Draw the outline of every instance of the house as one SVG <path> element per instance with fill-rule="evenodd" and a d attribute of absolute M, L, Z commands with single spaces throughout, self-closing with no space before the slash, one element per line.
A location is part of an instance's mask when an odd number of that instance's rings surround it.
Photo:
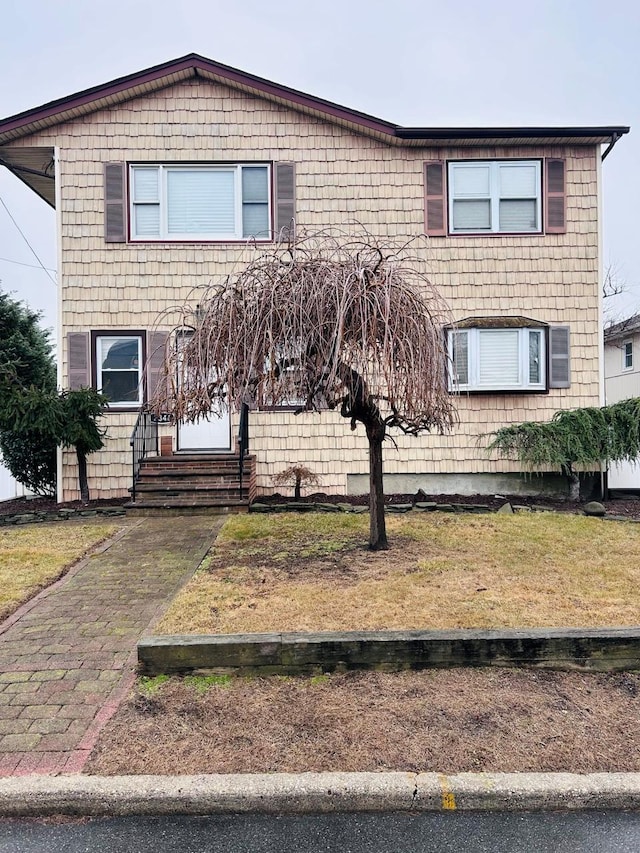
<path fill-rule="evenodd" d="M 640 315 L 634 315 L 626 319 L 606 327 L 604 333 L 604 376 L 606 404 L 612 404 L 633 397 L 640 397 Z M 640 463 L 621 462 L 611 464 L 608 474 L 608 488 L 612 490 L 633 491 L 640 491 Z"/>
<path fill-rule="evenodd" d="M 18 483 L 6 466 L 2 463 L 2 457 L 0 457 L 0 501 L 9 500 L 25 496 L 27 490 L 22 484 Z"/>
<path fill-rule="evenodd" d="M 132 478 L 131 434 L 157 373 L 159 354 L 172 324 L 166 309 L 189 300 L 194 305 L 211 280 L 219 279 L 293 220 L 307 230 L 360 222 L 375 235 L 406 239 L 425 236 L 416 252 L 450 307 L 457 328 L 445 331 L 459 389 L 459 426 L 451 435 L 397 436 L 385 456 L 385 487 L 388 492 L 512 492 L 558 486 L 560 479 L 522 480 L 515 463 L 488 458 L 477 438 L 505 424 L 550 417 L 559 408 L 601 404 L 601 163 L 628 127 L 405 128 L 192 54 L 69 96 L 0 121 L 0 162 L 57 210 L 61 356 L 59 380 L 64 388 L 92 384 L 110 395 L 107 447 L 89 458 L 90 485 L 94 498 L 126 495 Z M 291 464 L 305 465 L 321 478 L 324 492 L 357 494 L 368 491 L 367 443 L 361 431 L 351 432 L 336 411 L 298 415 L 286 408 L 250 413 L 251 481 L 259 493 L 272 491 L 272 476 Z M 161 444 L 175 470 L 185 461 L 232 464 L 238 422 L 232 417 L 196 424 L 160 425 Z M 61 501 L 78 497 L 75 454 L 61 452 L 58 490 Z M 140 447 L 149 438 L 137 429 Z"/>

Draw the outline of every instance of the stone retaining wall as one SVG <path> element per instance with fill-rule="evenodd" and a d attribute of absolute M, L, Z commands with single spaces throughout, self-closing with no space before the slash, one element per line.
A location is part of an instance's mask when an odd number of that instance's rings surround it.
<path fill-rule="evenodd" d="M 99 517 L 108 518 L 126 515 L 126 508 L 119 506 L 112 507 L 88 508 L 84 509 L 62 508 L 57 510 L 45 511 L 22 512 L 10 515 L 0 516 L 0 525 L 15 525 L 53 521 L 62 521 L 72 519 Z"/>

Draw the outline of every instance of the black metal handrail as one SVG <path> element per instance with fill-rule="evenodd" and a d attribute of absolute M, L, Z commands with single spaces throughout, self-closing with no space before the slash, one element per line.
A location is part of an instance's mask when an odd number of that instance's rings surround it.
<path fill-rule="evenodd" d="M 238 436 L 239 468 L 239 477 L 240 499 L 242 500 L 244 465 L 244 459 L 249 450 L 249 405 L 243 402 L 240 412 Z"/>
<path fill-rule="evenodd" d="M 135 502 L 136 492 L 136 482 L 143 459 L 152 451 L 158 452 L 158 421 L 149 411 L 141 410 L 139 414 L 130 439 L 130 444 L 132 451 L 132 484 L 131 493 L 133 502 Z"/>

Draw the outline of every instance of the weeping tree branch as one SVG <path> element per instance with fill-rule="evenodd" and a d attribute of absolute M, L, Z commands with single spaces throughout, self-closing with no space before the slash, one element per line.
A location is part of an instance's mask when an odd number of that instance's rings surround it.
<path fill-rule="evenodd" d="M 390 427 L 414 435 L 430 430 L 446 431 L 456 423 L 455 409 L 447 387 L 447 360 L 442 326 L 449 320 L 444 304 L 422 269 L 424 263 L 410 254 L 411 245 L 384 244 L 362 229 L 358 235 L 336 232 L 298 233 L 295 239 L 254 257 L 222 282 L 211 286 L 200 300 L 198 317 L 190 308 L 184 308 L 177 326 L 196 330 L 183 346 L 166 348 L 165 383 L 150 406 L 157 411 L 170 410 L 180 420 L 192 421 L 212 411 L 219 414 L 248 400 L 257 407 L 282 405 L 292 398 L 305 401 L 298 411 L 334 409 L 351 422 L 351 429 L 363 423 L 369 440 L 371 487 L 371 548 L 386 547 L 382 485 L 382 444 Z"/>
<path fill-rule="evenodd" d="M 486 449 L 504 458 L 520 461 L 529 471 L 558 470 L 568 479 L 570 498 L 577 500 L 579 496 L 579 478 L 578 469 L 598 470 L 601 464 L 608 465 L 614 462 L 631 461 L 640 457 L 640 398 L 633 398 L 601 408 L 593 407 L 557 412 L 549 422 L 527 422 L 502 428 L 491 434 L 492 438 Z"/>

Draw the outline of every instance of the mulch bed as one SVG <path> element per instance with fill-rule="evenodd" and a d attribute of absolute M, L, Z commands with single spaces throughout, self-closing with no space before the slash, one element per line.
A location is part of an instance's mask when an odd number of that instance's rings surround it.
<path fill-rule="evenodd" d="M 41 512 L 55 512 L 61 509 L 76 509 L 81 510 L 100 509 L 108 507 L 120 507 L 129 501 L 130 497 L 115 498 L 104 500 L 92 500 L 85 504 L 80 501 L 57 503 L 54 498 L 36 497 L 32 498 L 18 498 L 4 501 L 0 501 L 0 516 L 15 515 L 22 513 Z"/>
<path fill-rule="evenodd" d="M 533 497 L 518 495 L 489 495 L 427 494 L 421 491 L 417 494 L 394 494 L 384 496 L 387 505 L 404 504 L 411 504 L 417 501 L 434 502 L 440 504 L 463 505 L 482 505 L 496 510 L 507 502 L 514 505 L 543 508 L 553 511 L 575 513 L 582 512 L 584 502 L 578 502 L 560 498 L 556 499 L 544 496 Z M 640 519 L 640 497 L 617 498 L 602 502 L 608 514 L 617 515 Z M 318 492 L 307 496 L 303 496 L 301 500 L 305 503 L 347 503 L 356 506 L 368 506 L 368 495 L 350 496 L 329 495 Z M 262 505 L 294 503 L 293 497 L 276 493 L 269 496 L 261 496 L 257 499 Z"/>
<path fill-rule="evenodd" d="M 102 733 L 85 772 L 105 774 L 143 774 L 334 771 L 547 772 L 640 772 L 640 674 L 596 674 L 488 669 L 456 669 L 397 673 L 354 672 L 317 678 L 276 678 L 236 679 L 208 687 L 205 681 L 172 678 L 154 694 L 134 691 Z"/>
<path fill-rule="evenodd" d="M 386 503 L 391 505 L 402 504 L 410 504 L 416 501 L 429 501 L 441 504 L 464 505 L 475 504 L 497 509 L 506 502 L 522 506 L 534 506 L 560 512 L 581 512 L 583 503 L 561 499 L 554 499 L 547 497 L 532 497 L 517 495 L 467 495 L 445 494 L 429 495 L 421 492 L 417 494 L 393 494 L 385 496 Z M 96 509 L 114 506 L 122 506 L 130 500 L 129 496 L 104 500 L 93 500 L 84 505 L 80 500 L 58 504 L 53 498 L 36 497 L 32 498 L 18 498 L 0 502 L 0 516 L 17 514 L 22 512 L 53 511 L 66 508 L 75 509 Z M 640 519 L 640 496 L 636 497 L 617 498 L 602 502 L 609 514 L 617 515 Z M 301 498 L 306 503 L 347 503 L 356 506 L 368 506 L 368 495 L 350 496 L 330 495 L 318 492 Z M 260 496 L 258 500 L 262 504 L 276 504 L 295 503 L 292 497 L 276 493 L 269 496 Z"/>

